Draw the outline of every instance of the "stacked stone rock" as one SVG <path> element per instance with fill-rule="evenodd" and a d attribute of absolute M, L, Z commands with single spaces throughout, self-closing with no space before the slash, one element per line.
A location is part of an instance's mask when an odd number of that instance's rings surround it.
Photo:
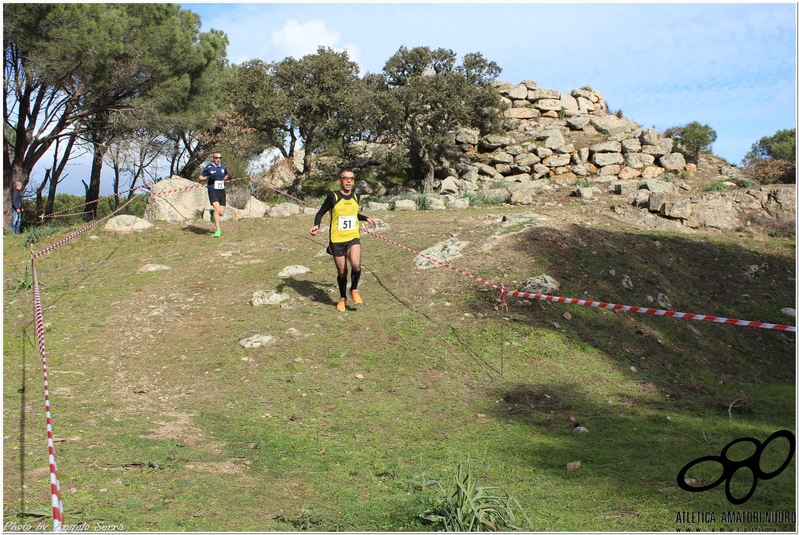
<path fill-rule="evenodd" d="M 490 135 L 480 138 L 478 131 L 466 129 L 455 132 L 455 140 L 468 157 L 455 164 L 437 171 L 437 176 L 442 179 L 440 193 L 457 196 L 470 191 L 489 191 L 496 188 L 500 183 L 513 194 L 525 190 L 545 189 L 552 184 L 572 184 L 581 179 L 591 177 L 594 181 L 609 182 L 614 180 L 649 179 L 667 172 L 679 172 L 687 168 L 683 155 L 672 151 L 673 141 L 653 129 L 645 129 L 630 120 L 609 113 L 602 94 L 587 86 L 565 93 L 541 88 L 534 82 L 527 80 L 519 84 L 498 82 L 495 87 L 509 107 L 504 114 L 515 123 L 513 130 L 506 135 Z M 578 150 L 570 140 L 570 133 L 577 132 L 606 135 L 605 141 Z"/>

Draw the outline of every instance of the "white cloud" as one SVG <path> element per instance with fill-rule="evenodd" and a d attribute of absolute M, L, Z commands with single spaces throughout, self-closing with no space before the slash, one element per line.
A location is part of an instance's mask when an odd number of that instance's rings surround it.
<path fill-rule="evenodd" d="M 314 54 L 320 46 L 334 48 L 341 34 L 337 31 L 328 29 L 326 21 L 322 20 L 310 20 L 304 23 L 300 23 L 293 19 L 289 19 L 281 29 L 272 33 L 271 39 L 276 48 L 280 51 L 279 55 L 291 56 L 297 59 L 309 54 Z"/>

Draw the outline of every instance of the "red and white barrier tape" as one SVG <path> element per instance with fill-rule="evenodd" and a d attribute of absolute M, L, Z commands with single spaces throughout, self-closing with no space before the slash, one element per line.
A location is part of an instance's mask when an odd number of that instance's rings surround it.
<path fill-rule="evenodd" d="M 285 192 L 273 187 L 266 184 L 262 184 L 267 188 L 272 190 L 280 194 L 297 201 L 310 207 L 319 208 L 319 207 L 314 206 L 307 202 L 303 200 L 293 196 Z"/>
<path fill-rule="evenodd" d="M 58 214 L 73 210 L 80 207 L 86 206 L 90 204 L 97 203 L 103 200 L 125 194 L 142 188 L 146 188 L 148 186 L 137 186 L 137 187 L 114 194 L 98 198 L 98 199 L 81 204 L 68 208 L 53 212 L 49 214 L 39 216 L 41 219 L 54 217 Z M 58 216 L 61 217 L 66 217 L 70 216 L 81 215 L 86 212 L 77 212 L 73 214 L 69 214 L 65 216 Z"/>
<path fill-rule="evenodd" d="M 124 208 L 129 203 L 133 200 L 133 197 L 120 206 L 113 212 L 95 221 L 86 227 L 71 234 L 59 241 L 43 249 L 37 253 L 33 254 L 32 258 L 35 259 L 51 252 L 62 245 L 68 242 L 96 226 L 107 219 L 108 219 Z"/>
<path fill-rule="evenodd" d="M 38 280 L 35 265 L 32 259 L 34 307 L 36 334 L 42 365 L 44 380 L 46 419 L 49 464 L 50 470 L 51 500 L 53 519 L 53 531 L 60 532 L 64 521 L 62 502 L 60 491 L 60 482 L 55 458 L 54 439 L 52 424 L 49 389 L 48 370 L 47 366 L 44 336 L 44 326 Z"/>
<path fill-rule="evenodd" d="M 796 332 L 796 327 L 792 326 L 736 319 L 705 315 L 649 308 L 583 300 L 515 291 L 505 291 L 507 295 L 531 299 L 593 307 L 660 316 L 682 318 L 741 326 L 745 326 L 790 332 Z"/>
<path fill-rule="evenodd" d="M 504 296 L 508 295 L 516 297 L 600 308 L 668 317 L 682 318 L 741 326 L 745 326 L 789 332 L 796 332 L 796 327 L 792 326 L 753 321 L 734 319 L 721 317 L 632 306 L 568 298 L 525 292 L 505 290 L 502 285 L 498 285 L 442 262 L 397 243 L 366 229 L 361 229 L 363 232 L 402 248 L 465 276 L 473 279 L 499 291 Z"/>
<path fill-rule="evenodd" d="M 616 304 L 581 300 L 547 295 L 505 290 L 503 286 L 495 284 L 416 251 L 364 228 L 360 228 L 365 233 L 411 252 L 416 255 L 420 256 L 460 274 L 475 280 L 499 291 L 503 297 L 507 295 L 530 299 L 544 300 L 552 302 L 563 303 L 625 311 L 669 317 L 683 318 L 742 326 L 746 326 L 790 332 L 796 332 L 796 327 L 792 326 L 719 317 L 715 316 L 687 313 Z M 265 186 L 280 194 L 298 201 L 303 204 L 313 206 L 309 203 L 271 186 Z"/>
<path fill-rule="evenodd" d="M 202 188 L 208 188 L 207 184 L 199 184 L 195 185 L 177 189 L 163 191 L 154 193 L 152 191 L 150 194 L 157 202 L 157 197 L 167 195 L 169 194 L 182 192 Z M 241 180 L 249 177 L 241 177 L 239 178 L 233 178 L 225 180 L 224 182 L 231 182 Z"/>

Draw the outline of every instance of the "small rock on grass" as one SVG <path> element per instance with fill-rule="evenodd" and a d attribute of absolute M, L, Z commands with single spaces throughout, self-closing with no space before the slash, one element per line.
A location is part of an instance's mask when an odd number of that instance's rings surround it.
<path fill-rule="evenodd" d="M 284 278 L 302 274 L 307 273 L 311 271 L 308 267 L 300 265 L 292 265 L 284 268 L 278 275 L 278 277 Z"/>
<path fill-rule="evenodd" d="M 289 296 L 273 290 L 268 291 L 266 290 L 259 290 L 254 293 L 250 303 L 253 306 L 258 306 L 274 304 L 278 304 L 290 298 Z"/>
<path fill-rule="evenodd" d="M 582 466 L 580 461 L 573 461 L 575 462 L 567 463 L 566 467 L 568 471 L 573 471 L 578 469 Z"/>
<path fill-rule="evenodd" d="M 161 270 L 167 270 L 172 269 L 168 266 L 155 264 L 147 264 L 138 270 L 138 273 L 144 273 L 156 271 Z"/>
<path fill-rule="evenodd" d="M 270 335 L 265 335 L 257 334 L 252 336 L 239 340 L 239 344 L 246 348 L 255 348 L 263 346 L 268 344 L 275 340 L 275 337 Z"/>

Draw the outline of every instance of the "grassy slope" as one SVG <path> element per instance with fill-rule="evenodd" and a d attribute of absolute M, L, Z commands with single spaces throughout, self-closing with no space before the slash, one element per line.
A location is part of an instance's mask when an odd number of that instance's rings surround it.
<path fill-rule="evenodd" d="M 364 236 L 363 306 L 338 314 L 334 310 L 335 278 L 330 257 L 317 255 L 326 240 L 309 236 L 310 216 L 226 223 L 222 240 L 211 240 L 207 222 L 189 226 L 160 224 L 152 231 L 123 236 L 96 231 L 97 240 L 85 235 L 37 262 L 43 299 L 57 457 L 68 524 L 102 522 L 140 531 L 426 530 L 415 517 L 440 496 L 435 480 L 448 489 L 458 459 L 469 457 L 480 484 L 498 486 L 519 500 L 538 530 L 674 530 L 676 513 L 684 511 L 793 511 L 795 502 L 795 459 L 781 476 L 762 482 L 745 506 L 730 506 L 721 487 L 701 494 L 670 490 L 681 467 L 698 456 L 717 455 L 725 444 L 744 435 L 763 439 L 779 429 L 795 429 L 795 335 L 757 329 L 510 299 L 505 314 L 495 292 L 445 269 L 418 270 L 410 252 Z M 507 237 L 488 253 L 480 250 L 501 219 L 533 211 L 505 206 L 461 211 L 378 214 L 390 226 L 380 234 L 419 251 L 453 235 L 469 243 L 454 265 L 517 290 L 526 278 L 546 272 L 561 282 L 560 295 L 648 306 L 647 296 L 668 295 L 675 310 L 786 324 L 780 309 L 796 302 L 794 240 L 698 233 L 678 234 L 619 228 L 618 223 L 576 204 L 554 211 L 535 209 L 549 217 L 542 225 Z M 4 239 L 4 521 L 35 522 L 35 517 L 19 517 L 22 480 L 26 510 L 46 511 L 49 500 L 41 368 L 33 337 L 31 291 L 8 292 L 29 256 L 15 235 Z M 279 289 L 293 298 L 282 306 L 249 306 L 254 291 Z M 237 341 L 253 334 L 272 334 L 278 341 L 259 349 L 244 349 Z M 763 466 L 777 467 L 787 448 L 782 440 L 764 456 Z M 279 279 L 278 271 L 298 263 L 313 271 L 291 279 Z M 752 482 L 744 472 L 734 480 L 733 494 L 744 495 Z M 147 262 L 171 266 L 169 271 L 137 273 Z M 754 263 L 765 268 L 748 282 L 742 271 Z M 574 433 L 572 419 L 589 428 L 590 434 Z M 631 275 L 633 290 L 621 288 L 621 275 Z M 36 246 L 36 250 L 61 238 L 55 234 Z M 581 469 L 568 472 L 566 464 L 580 460 Z M 712 473 L 695 471 L 693 477 L 711 479 Z M 742 445 L 738 458 L 752 454 Z"/>

